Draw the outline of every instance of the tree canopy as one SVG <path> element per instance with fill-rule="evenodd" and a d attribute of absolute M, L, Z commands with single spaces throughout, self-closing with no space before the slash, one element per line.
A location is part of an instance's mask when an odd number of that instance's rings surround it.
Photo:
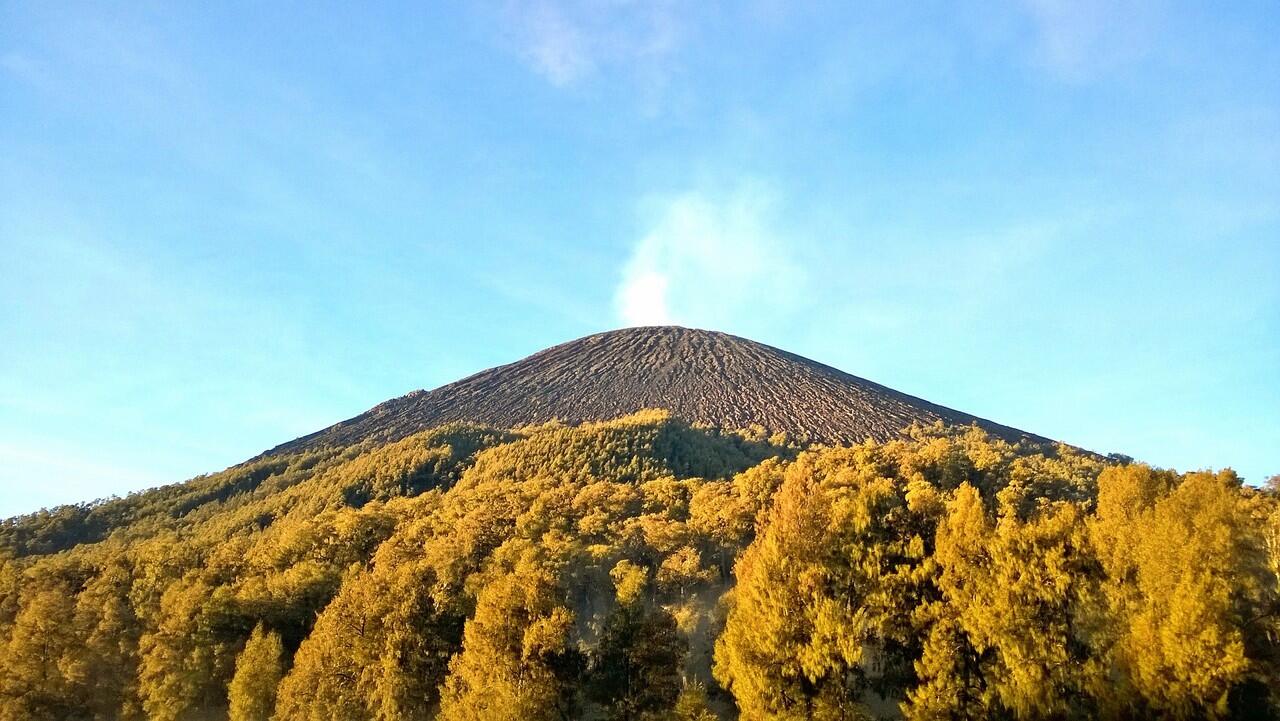
<path fill-rule="evenodd" d="M 502 430 L 455 423 L 398 440 L 264 457 L 217 474 L 119 499 L 42 512 L 0 523 L 0 721 L 55 719 L 273 720 L 690 719 L 1235 719 L 1280 717 L 1280 501 L 1276 490 L 1246 485 L 1230 471 L 1179 473 L 1065 447 L 998 440 L 973 427 L 911 427 L 897 440 L 844 447 L 803 446 L 781 437 L 692 426 L 660 410 L 604 422 Z"/>

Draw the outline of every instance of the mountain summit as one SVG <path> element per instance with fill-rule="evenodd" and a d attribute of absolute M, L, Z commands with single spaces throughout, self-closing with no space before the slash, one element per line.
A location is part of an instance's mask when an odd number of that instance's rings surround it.
<path fill-rule="evenodd" d="M 383 403 L 358 416 L 269 450 L 268 455 L 373 439 L 390 441 L 451 421 L 470 421 L 504 429 L 556 419 L 569 423 L 610 419 L 648 408 L 664 408 L 686 420 L 724 428 L 744 428 L 755 425 L 824 443 L 843 443 L 891 439 L 912 423 L 977 424 L 992 434 L 1010 440 L 1044 438 L 913 397 L 809 359 L 767 345 L 725 333 L 671 326 L 626 328 L 592 335 L 542 350 L 514 363 L 492 368 L 430 391 L 419 390 Z"/>

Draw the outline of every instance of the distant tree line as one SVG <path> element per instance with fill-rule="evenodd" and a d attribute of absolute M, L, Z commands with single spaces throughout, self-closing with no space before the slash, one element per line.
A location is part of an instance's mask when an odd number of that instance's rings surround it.
<path fill-rule="evenodd" d="M 691 426 L 657 410 L 600 423 L 501 430 L 456 423 L 383 445 L 371 443 L 268 458 L 154 491 L 17 518 L 0 524 L 0 721 L 59 719 L 456 721 L 594 719 L 653 721 L 740 719 L 1280 719 L 1280 499 L 1276 488 L 1246 486 L 1231 471 L 1177 473 L 1070 448 L 995 440 L 976 428 L 912 427 L 899 440 L 838 448 L 804 447 L 756 429 L 734 432 Z"/>

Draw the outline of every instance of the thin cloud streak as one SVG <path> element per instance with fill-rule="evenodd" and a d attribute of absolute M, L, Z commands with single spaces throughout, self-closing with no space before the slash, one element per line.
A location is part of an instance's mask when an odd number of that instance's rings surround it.
<path fill-rule="evenodd" d="M 1024 8 L 1032 21 L 1036 37 L 1035 61 L 1060 80 L 1075 83 L 1086 82 L 1121 65 L 1139 60 L 1150 52 L 1152 31 L 1160 15 L 1158 4 L 1150 0 L 1121 0 L 1113 2 L 1102 0 L 1024 0 Z"/>
<path fill-rule="evenodd" d="M 599 3 L 591 2 L 557 2 L 553 0 L 524 0 L 507 3 L 500 15 L 513 45 L 532 70 L 558 88 L 568 88 L 587 81 L 599 74 L 615 71 L 636 76 L 647 86 L 659 85 L 668 71 L 671 59 L 680 49 L 685 30 L 672 2 L 626 2 Z"/>

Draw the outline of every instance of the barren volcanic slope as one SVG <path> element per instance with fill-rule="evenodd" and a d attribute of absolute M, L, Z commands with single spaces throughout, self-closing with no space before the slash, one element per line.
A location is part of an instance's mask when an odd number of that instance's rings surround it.
<path fill-rule="evenodd" d="M 837 443 L 890 439 L 913 422 L 975 423 L 1004 439 L 1043 438 L 915 398 L 805 358 L 766 345 L 724 333 L 675 327 L 642 327 L 600 333 L 549 348 L 514 363 L 493 368 L 430 391 L 417 391 L 381 404 L 356 417 L 282 445 L 267 453 L 289 452 L 327 445 L 344 445 L 370 438 L 391 440 L 450 421 L 465 420 L 505 428 L 557 419 L 570 423 L 608 419 L 646 408 L 667 408 L 679 417 L 724 428 L 744 428 L 753 424 L 822 442 Z"/>

